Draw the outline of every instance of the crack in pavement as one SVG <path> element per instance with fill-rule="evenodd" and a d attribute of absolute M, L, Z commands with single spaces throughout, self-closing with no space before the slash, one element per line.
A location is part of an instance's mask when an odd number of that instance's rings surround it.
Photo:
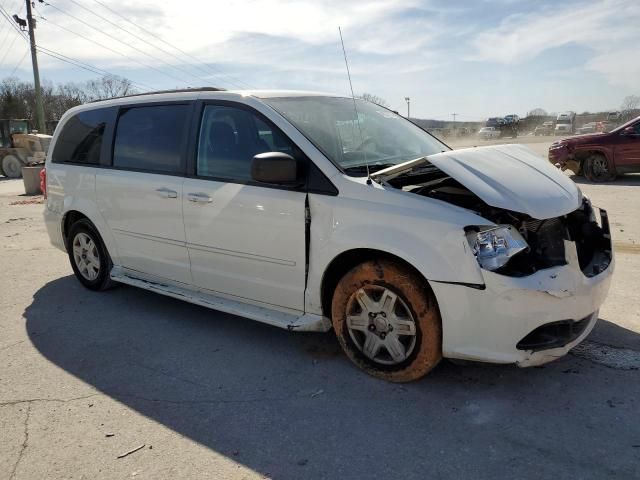
<path fill-rule="evenodd" d="M 29 405 L 36 402 L 45 402 L 62 403 L 66 403 L 91 398 L 96 396 L 105 395 L 102 393 L 95 393 L 93 394 L 66 399 L 48 398 L 42 398 L 22 399 L 12 400 L 0 401 L 0 407 L 25 403 Z"/>
<path fill-rule="evenodd" d="M 31 411 L 31 404 L 30 401 L 27 405 L 27 410 L 24 423 L 24 439 L 19 452 L 18 457 L 13 467 L 10 475 L 8 480 L 14 480 L 17 469 L 23 457 L 25 451 L 27 447 L 28 443 L 29 436 L 28 427 Z"/>
<path fill-rule="evenodd" d="M 275 397 L 271 397 L 267 396 L 248 399 L 190 399 L 181 400 L 154 398 L 145 397 L 133 394 L 122 393 L 118 394 L 113 392 L 108 394 L 114 396 L 114 398 L 123 397 L 154 403 L 164 403 L 178 405 L 216 404 L 233 404 L 252 403 L 274 401 L 282 401 L 294 399 L 313 399 L 313 394 L 298 394 Z"/>
<path fill-rule="evenodd" d="M 141 362 L 130 362 L 129 364 L 152 372 L 166 377 L 171 379 L 180 381 L 197 387 L 206 389 L 212 387 L 209 385 L 203 384 L 180 376 L 164 370 L 147 365 Z"/>
<path fill-rule="evenodd" d="M 0 352 L 6 350 L 23 343 L 27 341 L 26 339 L 19 341 L 12 344 L 6 345 L 1 348 L 0 347 Z"/>

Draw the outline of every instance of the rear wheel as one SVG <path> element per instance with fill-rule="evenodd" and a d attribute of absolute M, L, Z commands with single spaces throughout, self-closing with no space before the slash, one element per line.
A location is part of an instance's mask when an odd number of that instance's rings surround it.
<path fill-rule="evenodd" d="M 23 163 L 16 157 L 12 155 L 6 155 L 2 160 L 2 170 L 5 176 L 9 178 L 20 178 L 22 175 L 22 169 Z"/>
<path fill-rule="evenodd" d="M 611 170 L 608 160 L 603 154 L 592 154 L 584 160 L 582 169 L 585 177 L 589 180 L 597 183 L 611 181 L 615 179 L 615 175 Z"/>
<path fill-rule="evenodd" d="M 100 236 L 91 222 L 86 219 L 81 219 L 74 223 L 69 231 L 67 249 L 72 268 L 78 280 L 86 287 L 92 290 L 104 290 L 111 287 L 115 284 L 110 278 L 110 273 L 112 266 L 112 261 Z"/>
<path fill-rule="evenodd" d="M 351 361 L 366 372 L 378 378 L 395 382 L 408 382 L 422 377 L 438 364 L 441 358 L 441 321 L 436 301 L 427 283 L 412 270 L 389 260 L 375 260 L 363 263 L 346 274 L 337 285 L 332 302 L 332 322 L 340 344 Z"/>

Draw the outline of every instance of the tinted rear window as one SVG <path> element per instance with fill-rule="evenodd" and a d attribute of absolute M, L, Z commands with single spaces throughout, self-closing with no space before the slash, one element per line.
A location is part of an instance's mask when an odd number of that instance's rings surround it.
<path fill-rule="evenodd" d="M 121 112 L 117 126 L 114 145 L 113 158 L 114 167 L 154 171 L 169 173 L 181 173 L 184 169 L 184 161 L 183 148 L 185 127 L 188 117 L 189 105 L 163 105 L 157 106 L 132 107 Z"/>
<path fill-rule="evenodd" d="M 58 163 L 76 163 L 92 165 L 100 164 L 103 137 L 105 129 L 114 111 L 110 109 L 96 109 L 78 113 L 66 122 L 57 140 L 52 156 L 52 161 Z"/>

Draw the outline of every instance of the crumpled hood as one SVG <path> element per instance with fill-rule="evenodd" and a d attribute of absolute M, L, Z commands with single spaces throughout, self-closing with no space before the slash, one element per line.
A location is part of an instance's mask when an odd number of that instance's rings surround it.
<path fill-rule="evenodd" d="M 546 219 L 561 216 L 575 210 L 580 206 L 582 199 L 581 192 L 573 181 L 559 170 L 525 146 L 512 144 L 508 145 L 490 146 L 464 149 L 445 152 L 429 156 L 428 161 L 462 184 L 489 205 L 527 214 L 536 219 Z"/>
<path fill-rule="evenodd" d="M 427 161 L 459 182 L 490 206 L 523 213 L 540 220 L 562 216 L 575 210 L 581 205 L 582 195 L 575 183 L 558 169 L 526 147 L 521 145 L 512 144 L 461 149 L 436 154 L 377 172 L 371 176 L 385 180 L 390 179 Z"/>

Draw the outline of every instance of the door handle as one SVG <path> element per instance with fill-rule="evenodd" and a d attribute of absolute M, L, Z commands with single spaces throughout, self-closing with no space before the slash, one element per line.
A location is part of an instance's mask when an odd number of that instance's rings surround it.
<path fill-rule="evenodd" d="M 160 196 L 164 198 L 177 198 L 177 192 L 168 188 L 164 187 L 155 190 L 159 195 Z"/>
<path fill-rule="evenodd" d="M 211 203 L 212 199 L 208 194 L 204 193 L 188 193 L 187 196 L 188 200 L 192 202 L 201 203 Z"/>

